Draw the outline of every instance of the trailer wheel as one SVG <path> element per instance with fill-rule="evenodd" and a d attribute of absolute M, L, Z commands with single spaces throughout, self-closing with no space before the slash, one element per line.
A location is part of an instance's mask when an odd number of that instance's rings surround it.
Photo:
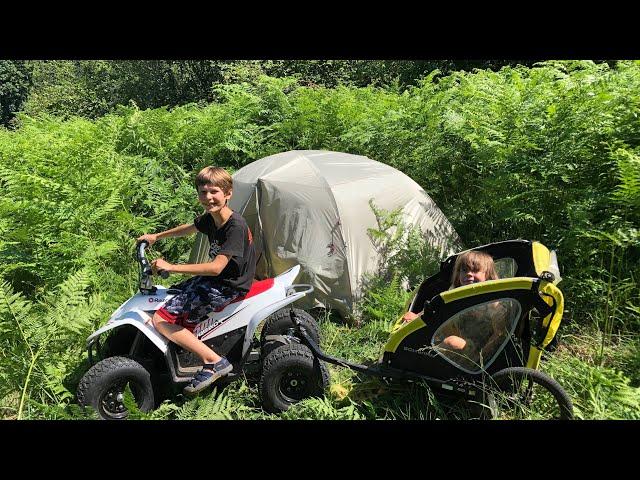
<path fill-rule="evenodd" d="M 557 381 L 541 371 L 523 367 L 511 367 L 499 371 L 491 377 L 492 384 L 487 394 L 492 397 L 491 402 L 495 407 L 497 417 L 509 419 L 573 419 L 573 403 L 566 392 Z"/>

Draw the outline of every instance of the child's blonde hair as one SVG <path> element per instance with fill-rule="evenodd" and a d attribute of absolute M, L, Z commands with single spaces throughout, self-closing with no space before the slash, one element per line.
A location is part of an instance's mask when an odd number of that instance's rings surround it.
<path fill-rule="evenodd" d="M 211 184 L 221 189 L 226 195 L 233 189 L 233 180 L 230 174 L 224 169 L 220 167 L 214 167 L 210 166 L 202 169 L 197 175 L 195 179 L 195 185 L 196 189 L 201 186 Z"/>
<path fill-rule="evenodd" d="M 494 280 L 499 278 L 499 277 L 495 268 L 495 264 L 492 256 L 484 252 L 478 251 L 468 251 L 458 256 L 455 263 L 452 275 L 451 282 L 453 287 L 457 287 L 461 286 L 460 277 L 460 272 L 463 266 L 469 271 L 481 271 L 486 273 L 486 280 Z"/>

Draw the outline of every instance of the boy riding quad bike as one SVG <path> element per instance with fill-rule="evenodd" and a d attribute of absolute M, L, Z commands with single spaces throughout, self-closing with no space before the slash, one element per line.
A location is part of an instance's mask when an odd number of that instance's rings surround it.
<path fill-rule="evenodd" d="M 314 358 L 309 349 L 300 343 L 299 332 L 303 331 L 318 344 L 320 339 L 317 323 L 310 314 L 291 305 L 296 301 L 314 290 L 312 286 L 293 283 L 301 268 L 297 265 L 276 277 L 254 282 L 248 293 L 233 300 L 223 308 L 213 312 L 194 329 L 194 334 L 207 345 L 227 358 L 233 366 L 233 371 L 224 378 L 225 382 L 241 377 L 242 373 L 260 375 L 259 387 L 265 408 L 273 410 L 284 403 L 292 403 L 307 397 L 321 395 L 329 380 L 327 368 Z M 178 290 L 152 284 L 152 269 L 145 256 L 148 242 L 140 242 L 135 251 L 140 268 L 139 291 L 116 310 L 106 324 L 87 338 L 88 357 L 92 366 L 81 379 L 76 393 L 80 404 L 94 408 L 102 419 L 123 419 L 129 415 L 124 403 L 124 390 L 129 386 L 139 408 L 143 411 L 150 411 L 179 387 L 187 385 L 202 365 L 195 355 L 171 342 L 157 331 L 149 320 L 166 301 L 178 294 Z M 259 339 L 255 331 L 264 322 Z"/>

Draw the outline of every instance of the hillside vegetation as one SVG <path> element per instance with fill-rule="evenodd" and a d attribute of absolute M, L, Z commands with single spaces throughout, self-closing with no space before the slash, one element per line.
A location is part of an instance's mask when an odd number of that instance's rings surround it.
<path fill-rule="evenodd" d="M 220 165 L 233 171 L 261 157 L 292 149 L 325 149 L 364 155 L 404 171 L 427 191 L 449 219 L 467 247 L 514 238 L 538 240 L 559 253 L 566 307 L 559 348 L 545 357 L 542 366 L 569 391 L 581 418 L 638 418 L 640 414 L 640 232 L 640 62 L 595 63 L 553 61 L 534 66 L 431 74 L 408 88 L 304 85 L 295 78 L 257 75 L 226 84 L 215 84 L 210 102 L 144 110 L 130 104 L 93 119 L 73 115 L 19 114 L 16 129 L 0 129 L 0 413 L 3 418 L 77 418 L 85 416 L 74 404 L 75 384 L 87 368 L 85 341 L 137 287 L 137 268 L 132 253 L 136 236 L 191 221 L 199 211 L 192 183 L 193 175 L 205 165 Z M 372 283 L 352 324 L 343 326 L 322 315 L 323 346 L 332 354 L 358 361 L 377 359 L 386 338 L 408 295 L 401 287 L 403 277 L 414 276 L 420 241 L 408 242 L 380 275 L 395 280 Z M 439 405 L 427 387 L 415 385 L 398 392 L 332 367 L 332 387 L 324 399 L 306 400 L 278 418 L 458 418 L 458 414 Z M 256 384 L 242 380 L 217 393 L 189 401 L 179 398 L 144 418 L 275 418 L 260 410 Z M 191 239 L 166 240 L 154 246 L 154 253 L 175 261 L 187 261 Z"/>

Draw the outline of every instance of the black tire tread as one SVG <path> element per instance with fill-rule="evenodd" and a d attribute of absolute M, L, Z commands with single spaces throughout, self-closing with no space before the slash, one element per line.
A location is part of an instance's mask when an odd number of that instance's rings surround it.
<path fill-rule="evenodd" d="M 266 320 L 261 333 L 261 344 L 264 345 L 266 335 L 280 335 L 286 327 L 287 323 L 291 322 L 289 314 L 291 307 L 284 307 L 271 315 Z M 319 345 L 320 335 L 318 324 L 312 315 L 302 309 L 294 308 L 294 312 L 304 327 L 310 337 Z"/>
<path fill-rule="evenodd" d="M 151 386 L 150 376 L 148 371 L 139 363 L 132 359 L 120 356 L 112 356 L 104 359 L 92 366 L 81 379 L 77 387 L 76 395 L 78 402 L 81 406 L 86 406 L 95 407 L 94 402 L 98 400 L 94 397 L 93 386 L 100 382 L 101 377 L 107 376 L 114 371 L 128 369 L 142 371 L 149 376 L 149 385 Z M 154 401 L 153 396 L 153 390 L 151 387 L 151 396 L 149 404 L 140 406 L 142 411 L 147 411 L 153 408 Z"/>
<path fill-rule="evenodd" d="M 295 359 L 315 369 L 319 370 L 320 376 L 318 387 L 313 395 L 321 395 L 329 384 L 329 373 L 326 365 L 322 362 L 316 359 L 312 352 L 306 345 L 293 343 L 287 345 L 283 345 L 273 350 L 264 360 L 262 373 L 259 385 L 259 390 L 265 410 L 276 413 L 287 410 L 290 406 L 270 397 L 265 383 L 274 370 L 279 368 L 282 363 Z"/>

